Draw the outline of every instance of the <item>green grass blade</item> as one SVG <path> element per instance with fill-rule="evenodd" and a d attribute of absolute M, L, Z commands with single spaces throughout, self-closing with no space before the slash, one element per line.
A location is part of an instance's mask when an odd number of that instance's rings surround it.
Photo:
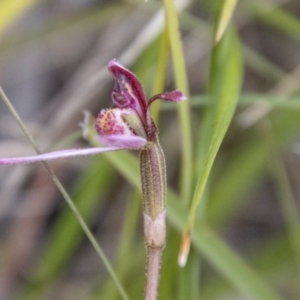
<path fill-rule="evenodd" d="M 175 5 L 173 0 L 164 0 L 166 20 L 166 25 L 168 32 L 170 48 L 171 49 L 175 80 L 177 89 L 181 90 L 189 98 L 189 91 L 185 63 L 182 48 L 177 15 Z M 191 124 L 190 110 L 188 101 L 184 101 L 177 104 L 178 108 L 181 128 L 182 150 L 182 163 L 181 186 L 181 199 L 187 204 L 190 199 L 192 183 L 192 147 Z"/>
<path fill-rule="evenodd" d="M 195 220 L 198 206 L 203 195 L 204 191 L 213 163 L 226 132 L 234 113 L 237 103 L 241 84 L 242 74 L 242 66 L 239 42 L 236 34 L 232 31 L 227 31 L 219 43 L 215 45 L 212 53 L 209 88 L 209 93 L 212 98 L 212 103 L 207 112 L 202 131 L 201 143 L 201 153 L 200 157 L 203 162 L 200 171 L 190 210 L 183 236 L 183 241 L 179 261 L 180 265 L 185 265 L 188 253 L 188 245 Z"/>
<path fill-rule="evenodd" d="M 222 37 L 229 23 L 237 3 L 237 0 L 225 0 L 223 3 L 222 9 L 218 20 L 215 33 L 214 40 L 215 43 L 218 43 Z"/>

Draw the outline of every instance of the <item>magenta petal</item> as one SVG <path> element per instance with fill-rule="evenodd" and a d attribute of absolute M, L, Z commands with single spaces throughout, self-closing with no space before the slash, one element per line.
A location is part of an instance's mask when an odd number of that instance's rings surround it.
<path fill-rule="evenodd" d="M 108 66 L 109 70 L 114 77 L 116 81 L 115 86 L 112 92 L 112 98 L 113 102 L 117 107 L 122 108 L 130 108 L 135 109 L 144 122 L 146 120 L 147 106 L 146 99 L 144 91 L 140 82 L 134 74 L 123 66 L 116 60 L 111 60 Z"/>
<path fill-rule="evenodd" d="M 71 149 L 52 152 L 47 153 L 33 156 L 22 157 L 8 158 L 0 158 L 0 165 L 5 165 L 26 164 L 41 161 L 54 160 L 52 159 L 64 158 L 68 157 L 81 156 L 97 154 L 105 152 L 109 152 L 113 151 L 122 150 L 122 148 L 118 147 L 94 147 L 96 148 L 76 149 Z"/>
<path fill-rule="evenodd" d="M 149 107 L 151 103 L 156 100 L 159 99 L 167 101 L 171 101 L 176 102 L 182 101 L 187 99 L 185 95 L 180 91 L 178 90 L 174 90 L 176 91 L 166 92 L 159 94 L 155 95 L 149 99 L 148 104 Z"/>
<path fill-rule="evenodd" d="M 102 143 L 108 146 L 112 146 L 122 148 L 135 149 L 139 149 L 143 147 L 147 143 L 146 139 L 140 136 L 132 135 L 100 135 L 99 137 L 98 135 L 98 140 Z"/>

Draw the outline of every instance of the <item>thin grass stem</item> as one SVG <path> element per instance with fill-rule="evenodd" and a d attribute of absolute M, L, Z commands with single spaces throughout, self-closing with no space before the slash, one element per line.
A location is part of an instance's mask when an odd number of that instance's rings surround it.
<path fill-rule="evenodd" d="M 166 25 L 168 32 L 173 64 L 176 88 L 180 90 L 189 98 L 189 92 L 187 76 L 185 63 L 179 29 L 179 24 L 175 5 L 173 0 L 164 0 L 166 21 Z M 182 141 L 182 162 L 181 186 L 181 198 L 185 205 L 188 205 L 191 196 L 192 180 L 192 146 L 191 123 L 189 100 L 179 104 L 178 107 L 180 122 Z"/>
<path fill-rule="evenodd" d="M 59 180 L 50 166 L 48 162 L 43 161 L 41 162 L 49 173 L 54 183 L 57 187 L 60 192 L 74 214 L 80 225 L 97 253 L 104 264 L 108 272 L 112 278 L 123 300 L 130 300 L 118 279 L 105 255 L 94 236 L 87 225 L 77 208 L 70 196 Z M 19 115 L 12 105 L 8 98 L 0 85 L 0 95 L 3 101 L 8 108 L 11 113 L 37 153 L 40 154 L 41 152 L 38 147 L 29 131 L 27 129 L 24 123 Z"/>

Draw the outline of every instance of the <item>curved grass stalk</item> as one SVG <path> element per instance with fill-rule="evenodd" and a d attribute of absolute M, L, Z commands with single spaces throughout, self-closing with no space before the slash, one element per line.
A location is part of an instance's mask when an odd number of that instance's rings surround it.
<path fill-rule="evenodd" d="M 123 300 L 130 300 L 118 279 L 105 255 L 94 236 L 87 225 L 68 193 L 63 186 L 48 163 L 44 161 L 41 162 L 49 173 L 54 183 L 57 187 L 60 192 L 74 214 L 80 225 L 97 253 L 104 264 L 106 268 L 113 280 Z M 27 129 L 21 118 L 14 108 L 6 95 L 0 86 L 0 95 L 6 105 L 26 136 L 37 153 L 39 154 L 41 153 L 32 136 Z"/>

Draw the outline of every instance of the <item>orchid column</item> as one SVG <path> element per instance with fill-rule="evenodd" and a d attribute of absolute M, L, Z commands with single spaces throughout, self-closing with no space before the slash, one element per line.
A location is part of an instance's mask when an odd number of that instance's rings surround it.
<path fill-rule="evenodd" d="M 161 94 L 155 95 L 147 101 L 144 91 L 139 81 L 135 75 L 114 59 L 109 62 L 108 68 L 115 79 L 115 85 L 112 92 L 113 109 L 103 109 L 97 117 L 95 127 L 98 134 L 96 138 L 107 146 L 82 149 L 74 149 L 62 150 L 33 156 L 9 158 L 0 158 L 0 165 L 5 165 L 24 164 L 74 156 L 89 155 L 126 149 L 140 150 L 140 163 L 143 199 L 144 232 L 147 251 L 147 279 L 145 295 L 145 300 L 156 300 L 159 277 L 159 270 L 162 251 L 165 244 L 166 232 L 166 171 L 164 154 L 158 140 L 158 131 L 151 117 L 150 110 L 150 106 L 153 101 L 159 99 L 176 102 L 181 101 L 186 99 L 184 95 L 179 91 L 166 92 Z"/>

